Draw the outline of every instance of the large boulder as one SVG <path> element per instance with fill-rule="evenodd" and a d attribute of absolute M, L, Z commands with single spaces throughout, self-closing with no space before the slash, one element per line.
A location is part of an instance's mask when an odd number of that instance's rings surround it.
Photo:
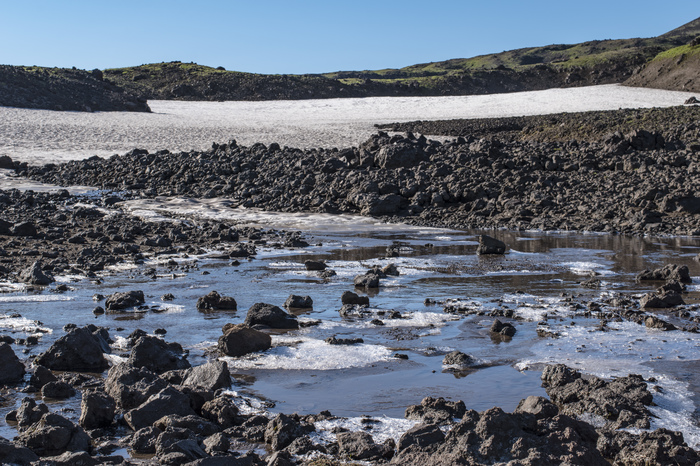
<path fill-rule="evenodd" d="M 376 164 L 385 169 L 402 168 L 410 168 L 416 166 L 421 162 L 427 160 L 427 156 L 423 150 L 419 145 L 405 141 L 399 142 L 382 146 L 375 158 Z"/>
<path fill-rule="evenodd" d="M 81 415 L 79 420 L 79 424 L 86 429 L 92 430 L 93 429 L 108 427 L 112 424 L 116 408 L 116 402 L 112 397 L 104 393 L 96 392 L 84 391 L 82 396 L 81 407 Z"/>
<path fill-rule="evenodd" d="M 90 446 L 90 439 L 84 431 L 84 430 L 66 418 L 56 414 L 47 413 L 37 422 L 21 432 L 17 440 L 20 444 L 25 446 L 41 456 L 53 456 L 58 455 L 67 451 L 88 451 Z"/>
<path fill-rule="evenodd" d="M 139 338 L 133 347 L 128 362 L 135 367 L 144 367 L 153 372 L 160 373 L 172 370 L 186 369 L 190 367 L 190 364 L 184 356 L 182 347 L 176 342 L 168 343 L 157 337 L 147 335 Z"/>
<path fill-rule="evenodd" d="M 688 267 L 684 265 L 680 266 L 675 264 L 668 264 L 664 267 L 652 270 L 645 270 L 637 274 L 636 279 L 638 281 L 653 280 L 674 280 L 683 283 L 691 283 L 692 281 L 690 276 Z"/>
<path fill-rule="evenodd" d="M 291 294 L 284 303 L 284 307 L 288 309 L 309 309 L 313 308 L 313 299 L 309 296 L 301 296 Z"/>
<path fill-rule="evenodd" d="M 106 332 L 93 326 L 88 326 L 80 328 L 76 328 L 57 340 L 48 350 L 37 357 L 35 363 L 52 370 L 86 372 L 101 372 L 109 367 L 108 361 L 104 358 L 103 354 L 109 351 L 109 346 L 104 337 Z"/>
<path fill-rule="evenodd" d="M 47 286 L 55 281 L 52 275 L 43 272 L 42 265 L 40 261 L 36 261 L 30 266 L 26 269 L 21 272 L 19 276 L 20 281 L 24 283 L 41 286 Z"/>
<path fill-rule="evenodd" d="M 18 446 L 9 440 L 2 437 L 0 437 L 0 464 L 7 465 L 28 465 L 33 462 L 38 461 L 39 457 L 32 451 L 26 447 Z"/>
<path fill-rule="evenodd" d="M 131 429 L 136 430 L 152 425 L 157 421 L 165 416 L 172 415 L 188 416 L 196 414 L 190 406 L 189 397 L 171 386 L 170 385 L 156 394 L 151 396 L 142 404 L 138 407 L 131 410 L 124 415 L 124 418 Z"/>
<path fill-rule="evenodd" d="M 336 434 L 339 448 L 339 453 L 342 457 L 346 457 L 353 460 L 364 460 L 369 461 L 381 459 L 386 453 L 384 445 L 377 445 L 372 437 L 369 433 L 362 431 L 344 432 Z"/>
<path fill-rule="evenodd" d="M 407 408 L 405 412 L 406 419 L 417 420 L 427 424 L 438 424 L 450 422 L 455 418 L 461 418 L 466 411 L 465 403 L 460 400 L 455 402 L 449 401 L 441 397 L 437 398 L 431 397 L 427 397 L 422 400 L 420 405 L 412 405 Z"/>
<path fill-rule="evenodd" d="M 304 423 L 299 420 L 297 416 L 288 416 L 284 414 L 279 414 L 268 422 L 265 432 L 264 437 L 265 442 L 270 445 L 272 451 L 277 451 L 282 449 L 292 443 L 292 441 L 307 434 L 314 430 L 313 426 Z"/>
<path fill-rule="evenodd" d="M 13 384 L 22 381 L 26 371 L 24 366 L 12 349 L 11 345 L 4 343 L 0 343 L 0 368 L 3 368 L 0 372 L 0 385 Z"/>
<path fill-rule="evenodd" d="M 491 237 L 487 235 L 479 235 L 478 238 L 479 244 L 477 248 L 477 254 L 482 255 L 501 255 L 505 253 L 507 247 L 505 243 L 497 239 Z"/>
<path fill-rule="evenodd" d="M 206 402 L 202 407 L 201 412 L 203 417 L 216 424 L 224 429 L 240 424 L 242 420 L 237 407 L 234 403 L 232 399 L 226 396 L 220 396 L 212 400 Z"/>
<path fill-rule="evenodd" d="M 245 324 L 232 325 L 228 323 L 223 329 L 224 334 L 218 339 L 218 348 L 221 353 L 228 356 L 242 356 L 251 352 L 264 351 L 271 347 L 271 337 L 265 333 L 254 329 Z"/>
<path fill-rule="evenodd" d="M 186 370 L 181 385 L 187 387 L 202 389 L 210 391 L 215 391 L 221 388 L 229 388 L 231 385 L 231 378 L 227 363 L 223 361 L 213 361 Z"/>
<path fill-rule="evenodd" d="M 670 308 L 686 304 L 685 303 L 681 295 L 681 294 L 674 291 L 668 291 L 660 294 L 654 293 L 649 293 L 643 296 L 640 300 L 640 306 L 642 309 L 655 308 Z"/>
<path fill-rule="evenodd" d="M 360 296 L 354 292 L 348 291 L 344 291 L 341 297 L 341 301 L 343 305 L 352 305 L 369 306 L 369 296 Z"/>
<path fill-rule="evenodd" d="M 198 299 L 196 306 L 199 311 L 228 310 L 237 311 L 237 304 L 234 298 L 230 297 L 222 296 L 216 291 L 211 291 L 210 293 Z"/>
<path fill-rule="evenodd" d="M 138 291 L 118 292 L 108 296 L 105 302 L 105 309 L 108 311 L 122 310 L 131 308 L 145 304 L 145 299 L 143 291 Z"/>
<path fill-rule="evenodd" d="M 299 327 L 297 320 L 295 317 L 287 313 L 280 308 L 271 304 L 261 303 L 256 303 L 249 309 L 244 323 L 251 327 L 256 326 L 260 326 L 279 329 L 298 329 Z"/>
<path fill-rule="evenodd" d="M 105 384 L 105 392 L 115 400 L 119 408 L 125 411 L 132 409 L 140 405 L 153 395 L 168 387 L 168 383 L 149 370 L 144 367 L 138 368 L 126 363 L 122 363 L 114 366 L 109 370 Z"/>

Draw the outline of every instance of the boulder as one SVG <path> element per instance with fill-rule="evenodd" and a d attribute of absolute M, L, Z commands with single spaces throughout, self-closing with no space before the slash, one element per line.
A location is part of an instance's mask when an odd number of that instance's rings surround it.
<path fill-rule="evenodd" d="M 82 427 L 89 430 L 109 427 L 112 423 L 116 408 L 116 403 L 114 399 L 107 394 L 98 392 L 84 391 L 82 395 L 81 408 L 81 413 L 79 423 Z"/>
<path fill-rule="evenodd" d="M 321 271 L 325 270 L 328 266 L 324 263 L 326 262 L 320 261 L 306 260 L 304 263 L 305 269 L 308 271 Z"/>
<path fill-rule="evenodd" d="M 211 391 L 215 391 L 222 388 L 229 388 L 231 385 L 231 378 L 227 363 L 223 361 L 213 361 L 186 370 L 181 385 L 188 387 L 197 388 Z"/>
<path fill-rule="evenodd" d="M 19 435 L 17 441 L 41 456 L 53 456 L 58 455 L 67 451 L 88 451 L 90 446 L 90 439 L 84 431 L 69 420 L 57 414 L 48 413 L 43 415 L 41 419 L 24 430 Z"/>
<path fill-rule="evenodd" d="M 49 412 L 48 408 L 44 403 L 37 404 L 33 398 L 25 397 L 22 401 L 19 408 L 15 411 L 15 417 L 19 427 L 22 428 L 27 427 L 39 421 L 43 416 Z"/>
<path fill-rule="evenodd" d="M 201 437 L 207 437 L 221 431 L 218 426 L 204 418 L 196 415 L 189 415 L 185 416 L 177 415 L 168 415 L 161 418 L 154 423 L 153 426 L 162 431 L 166 431 L 170 428 L 186 429 Z"/>
<path fill-rule="evenodd" d="M 284 307 L 288 309 L 308 309 L 313 308 L 313 299 L 309 296 L 290 295 L 284 303 Z"/>
<path fill-rule="evenodd" d="M 445 436 L 438 424 L 418 424 L 407 431 L 402 435 L 397 446 L 399 451 L 403 450 L 413 445 L 422 448 L 428 447 L 435 444 L 438 444 L 444 441 Z"/>
<path fill-rule="evenodd" d="M 410 168 L 415 166 L 426 160 L 427 156 L 420 145 L 414 144 L 407 141 L 402 141 L 382 146 L 375 157 L 375 161 L 377 165 L 384 169 L 405 168 Z"/>
<path fill-rule="evenodd" d="M 143 291 L 130 291 L 128 292 L 118 292 L 108 296 L 105 302 L 105 309 L 108 311 L 122 310 L 139 306 L 144 304 L 145 300 Z"/>
<path fill-rule="evenodd" d="M 33 237 L 37 235 L 37 229 L 34 223 L 30 222 L 23 222 L 14 224 L 11 230 L 11 236 L 28 237 Z"/>
<path fill-rule="evenodd" d="M 80 328 L 76 328 L 57 340 L 48 350 L 37 357 L 35 363 L 52 370 L 83 372 L 102 372 L 110 366 L 102 354 L 109 351 L 109 346 L 104 339 L 102 331 L 93 326 L 88 326 Z"/>
<path fill-rule="evenodd" d="M 138 368 L 144 367 L 153 372 L 160 373 L 172 370 L 186 369 L 190 367 L 190 364 L 184 356 L 182 347 L 177 342 L 168 343 L 157 337 L 147 335 L 139 338 L 133 346 L 128 362 L 133 366 Z"/>
<path fill-rule="evenodd" d="M 215 423 L 223 429 L 226 429 L 242 423 L 242 419 L 239 415 L 239 411 L 232 399 L 226 396 L 220 396 L 212 400 L 206 402 L 202 407 L 201 412 L 203 417 L 208 420 Z"/>
<path fill-rule="evenodd" d="M 75 389 L 69 384 L 65 382 L 61 381 L 54 381 L 46 383 L 41 389 L 41 394 L 43 398 L 64 399 L 69 398 L 75 395 Z"/>
<path fill-rule="evenodd" d="M 514 336 L 517 330 L 511 323 L 504 323 L 497 319 L 495 319 L 489 331 L 493 334 L 498 334 L 506 337 L 510 337 Z"/>
<path fill-rule="evenodd" d="M 647 316 L 644 323 L 647 328 L 658 329 L 662 330 L 667 331 L 677 330 L 677 327 L 672 324 L 661 319 L 655 316 Z"/>
<path fill-rule="evenodd" d="M 228 310 L 237 311 L 237 304 L 234 298 L 221 296 L 218 292 L 212 291 L 205 296 L 199 298 L 196 305 L 197 310 L 201 311 L 222 310 Z"/>
<path fill-rule="evenodd" d="M 128 444 L 133 451 L 138 454 L 155 454 L 156 450 L 156 442 L 158 437 L 162 431 L 154 426 L 149 426 L 138 430 L 131 437 Z"/>
<path fill-rule="evenodd" d="M 0 385 L 14 384 L 22 381 L 26 371 L 25 367 L 16 355 L 10 345 L 6 343 L 0 343 L 0 368 L 3 368 L 0 372 Z"/>
<path fill-rule="evenodd" d="M 360 296 L 353 292 L 349 291 L 344 291 L 341 297 L 341 301 L 343 305 L 352 305 L 369 306 L 369 297 L 365 296 Z"/>
<path fill-rule="evenodd" d="M 417 420 L 427 424 L 439 424 L 451 422 L 456 418 L 461 418 L 466 411 L 465 403 L 461 400 L 456 402 L 448 401 L 441 397 L 437 398 L 431 397 L 427 397 L 422 400 L 420 405 L 412 405 L 407 408 L 405 412 L 406 419 Z"/>
<path fill-rule="evenodd" d="M 338 443 L 339 451 L 339 455 L 354 460 L 364 460 L 369 461 L 381 459 L 385 452 L 381 445 L 377 445 L 372 437 L 369 433 L 362 431 L 348 432 L 338 433 L 336 436 Z"/>
<path fill-rule="evenodd" d="M 40 389 L 47 383 L 52 382 L 58 380 L 54 374 L 47 368 L 43 366 L 39 365 L 35 369 L 30 378 L 29 383 L 30 386 L 36 389 Z"/>
<path fill-rule="evenodd" d="M 242 356 L 251 352 L 264 351 L 271 347 L 271 337 L 265 333 L 254 329 L 245 324 L 232 325 L 228 324 L 223 329 L 224 334 L 218 339 L 218 348 L 221 353 L 228 356 Z"/>
<path fill-rule="evenodd" d="M 684 305 L 685 303 L 680 293 L 673 291 L 667 291 L 661 294 L 653 293 L 649 293 L 643 296 L 640 300 L 640 306 L 642 309 L 665 308 L 669 308 Z"/>
<path fill-rule="evenodd" d="M 442 364 L 448 366 L 452 366 L 467 367 L 474 364 L 474 358 L 462 352 L 458 351 L 453 351 L 445 356 Z"/>
<path fill-rule="evenodd" d="M 127 412 L 123 417 L 131 429 L 136 430 L 152 425 L 157 421 L 165 416 L 172 415 L 178 415 L 182 416 L 197 415 L 190 406 L 189 398 L 186 395 L 172 387 L 168 386 L 156 394 L 151 396 L 141 405 Z"/>
<path fill-rule="evenodd" d="M 692 283 L 692 280 L 690 276 L 688 267 L 684 265 L 682 266 L 672 264 L 668 264 L 664 267 L 652 270 L 645 270 L 636 275 L 636 281 L 655 280 L 675 280 L 682 283 Z"/>
<path fill-rule="evenodd" d="M 0 464 L 7 465 L 29 465 L 29 464 L 39 460 L 39 456 L 28 448 L 16 445 L 12 442 L 4 437 L 0 437 Z"/>
<path fill-rule="evenodd" d="M 168 383 L 149 370 L 144 367 L 138 368 L 126 363 L 122 363 L 114 366 L 109 370 L 105 384 L 105 392 L 115 400 L 118 407 L 122 410 L 127 411 L 140 405 L 153 395 L 168 387 Z"/>
<path fill-rule="evenodd" d="M 19 278 L 22 282 L 34 285 L 43 286 L 47 286 L 56 280 L 49 274 L 44 273 L 42 270 L 42 265 L 40 261 L 36 261 L 29 267 L 20 273 Z"/>
<path fill-rule="evenodd" d="M 482 255 L 500 255 L 505 254 L 506 248 L 507 247 L 505 243 L 499 240 L 486 235 L 478 235 L 479 244 L 477 250 L 477 254 Z"/>
<path fill-rule="evenodd" d="M 265 430 L 264 441 L 271 446 L 272 451 L 278 451 L 288 446 L 291 442 L 297 438 L 305 435 L 314 430 L 313 426 L 301 422 L 297 416 L 288 416 L 284 414 L 279 414 L 269 421 Z"/>
<path fill-rule="evenodd" d="M 362 275 L 358 275 L 354 277 L 354 286 L 368 289 L 373 288 L 379 288 L 379 282 L 380 278 L 378 274 L 372 273 L 367 273 Z"/>
<path fill-rule="evenodd" d="M 298 329 L 299 325 L 295 317 L 285 312 L 278 307 L 270 304 L 262 303 L 256 303 L 249 309 L 245 319 L 245 324 L 251 327 L 256 326 L 260 326 L 279 329 Z"/>
<path fill-rule="evenodd" d="M 159 434 L 156 440 L 156 454 L 161 464 L 179 464 L 188 463 L 208 456 L 199 444 L 198 440 L 194 433 L 186 429 L 171 427 Z"/>
<path fill-rule="evenodd" d="M 558 414 L 559 410 L 556 405 L 544 397 L 538 396 L 530 396 L 520 401 L 514 413 L 528 413 L 534 415 L 536 419 L 550 418 L 555 416 Z"/>

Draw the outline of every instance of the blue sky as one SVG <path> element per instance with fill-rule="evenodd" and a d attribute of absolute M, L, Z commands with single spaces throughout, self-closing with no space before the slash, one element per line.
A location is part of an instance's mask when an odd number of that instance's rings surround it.
<path fill-rule="evenodd" d="M 0 64 L 75 67 L 86 69 L 118 67 L 177 60 L 247 72 L 291 74 L 404 67 L 413 64 L 467 57 L 524 47 L 591 40 L 657 36 L 700 16 L 699 1 L 589 0 L 583 2 L 559 1 L 474 1 L 360 0 L 342 1 L 264 0 L 238 1 L 120 0 L 114 1 L 0 0 Z"/>

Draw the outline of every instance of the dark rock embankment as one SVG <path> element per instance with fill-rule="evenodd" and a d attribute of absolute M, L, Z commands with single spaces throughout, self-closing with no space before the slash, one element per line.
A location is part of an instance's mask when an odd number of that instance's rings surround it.
<path fill-rule="evenodd" d="M 146 100 L 104 79 L 103 73 L 99 70 L 88 71 L 75 69 L 47 68 L 0 65 L 0 106 L 69 111 L 127 111 L 150 112 Z"/>
<path fill-rule="evenodd" d="M 600 119 L 602 140 L 549 138 L 543 142 L 499 136 L 499 132 L 487 138 L 463 137 L 440 143 L 421 136 L 377 134 L 358 147 L 342 149 L 320 149 L 302 150 L 259 143 L 246 148 L 233 142 L 215 145 L 209 151 L 172 153 L 135 150 L 123 155 L 35 167 L 17 166 L 17 174 L 57 185 L 88 185 L 109 189 L 129 190 L 136 196 L 153 197 L 158 195 L 232 199 L 235 205 L 290 212 L 358 213 L 391 221 L 461 228 L 494 228 L 556 230 L 584 230 L 626 234 L 700 234 L 700 199 L 695 188 L 700 181 L 700 127 L 695 110 L 666 109 L 647 124 L 642 118 L 627 132 L 604 133 L 614 123 L 629 115 L 585 114 L 584 121 Z M 665 114 L 669 118 L 660 129 L 654 123 Z M 548 127 L 560 125 L 557 115 L 548 119 Z"/>

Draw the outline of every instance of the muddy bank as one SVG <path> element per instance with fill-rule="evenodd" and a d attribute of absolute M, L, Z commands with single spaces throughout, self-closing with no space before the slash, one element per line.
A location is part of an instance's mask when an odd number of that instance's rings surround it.
<path fill-rule="evenodd" d="M 522 123 L 492 122 L 485 126 L 490 137 L 463 137 L 440 143 L 412 133 L 401 135 L 376 134 L 357 148 L 303 150 L 259 143 L 245 148 L 234 141 L 213 145 L 209 151 L 180 152 L 135 150 L 123 155 L 35 167 L 9 162 L 18 175 L 57 185 L 84 185 L 127 192 L 136 197 L 177 196 L 232 199 L 234 206 L 254 207 L 272 211 L 299 212 L 355 213 L 414 224 L 460 228 L 491 228 L 596 231 L 631 235 L 655 234 L 700 235 L 700 200 L 694 188 L 700 180 L 700 127 L 696 121 L 697 109 L 654 109 L 649 120 L 638 118 L 632 123 L 626 121 L 635 111 L 613 114 L 602 112 L 584 114 L 583 120 L 602 125 L 597 131 L 598 138 L 568 139 L 578 133 L 550 129 L 576 123 L 572 116 L 537 117 L 547 128 L 533 127 L 531 132 L 550 134 L 542 142 L 512 137 Z"/>

